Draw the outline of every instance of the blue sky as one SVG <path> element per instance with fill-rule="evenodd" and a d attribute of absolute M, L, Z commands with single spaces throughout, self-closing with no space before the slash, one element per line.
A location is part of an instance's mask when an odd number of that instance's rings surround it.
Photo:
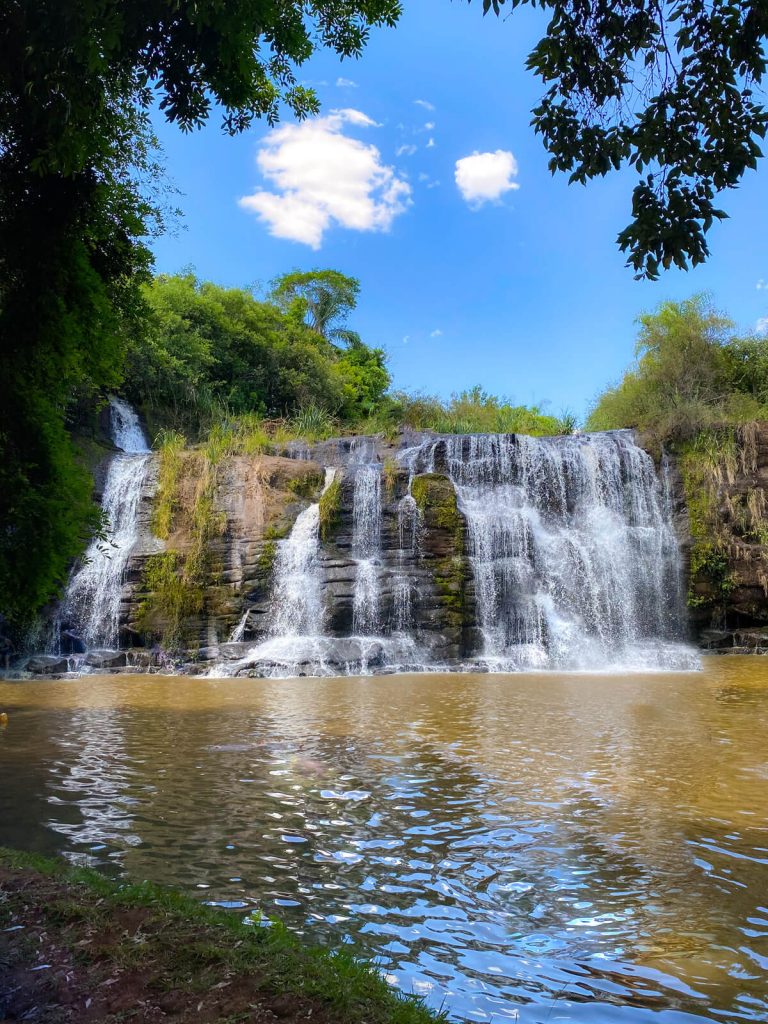
<path fill-rule="evenodd" d="M 622 172 L 583 188 L 549 174 L 542 145 L 529 126 L 530 110 L 542 92 L 541 83 L 524 69 L 526 55 L 541 33 L 541 12 L 522 9 L 508 19 L 482 18 L 480 0 L 469 6 L 459 0 L 409 0 L 398 28 L 374 33 L 361 61 L 343 63 L 323 53 L 303 67 L 301 79 L 315 87 L 323 106 L 320 122 L 297 127 L 288 118 L 274 131 L 261 124 L 234 140 L 222 134 L 216 115 L 204 130 L 185 136 L 169 125 L 157 124 L 171 179 L 182 192 L 183 229 L 155 244 L 158 271 L 173 272 L 192 264 L 199 276 L 227 285 L 265 283 L 286 270 L 330 266 L 361 279 L 361 302 L 352 324 L 368 343 L 386 348 L 395 386 L 445 396 L 476 384 L 522 403 L 542 402 L 553 413 L 568 407 L 581 416 L 598 390 L 619 377 L 633 355 L 636 314 L 664 300 L 706 290 L 746 330 L 768 314 L 768 258 L 768 195 L 759 171 L 721 201 L 731 218 L 710 231 L 711 261 L 689 273 L 670 271 L 658 282 L 635 282 L 614 240 L 627 221 L 634 176 Z"/>

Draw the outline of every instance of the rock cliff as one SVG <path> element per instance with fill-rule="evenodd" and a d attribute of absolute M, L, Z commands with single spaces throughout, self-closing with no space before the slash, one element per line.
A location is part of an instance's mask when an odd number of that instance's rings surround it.
<path fill-rule="evenodd" d="M 675 523 L 684 557 L 692 633 L 706 650 L 768 651 L 768 423 L 754 423 L 742 428 L 723 428 L 704 435 L 704 440 L 681 450 L 670 461 L 671 495 L 675 512 Z"/>

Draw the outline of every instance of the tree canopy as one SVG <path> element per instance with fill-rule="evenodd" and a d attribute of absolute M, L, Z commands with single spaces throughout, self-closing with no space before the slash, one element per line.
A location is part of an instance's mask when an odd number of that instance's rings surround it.
<path fill-rule="evenodd" d="M 328 339 L 348 340 L 352 334 L 346 328 L 347 318 L 356 307 L 360 286 L 358 281 L 334 270 L 314 270 L 305 272 L 295 271 L 282 275 L 274 283 L 270 296 L 276 303 Z"/>
<path fill-rule="evenodd" d="M 635 362 L 619 383 L 608 388 L 599 396 L 587 420 L 587 428 L 595 430 L 636 427 L 658 442 L 689 439 L 703 428 L 767 417 L 768 412 L 768 340 L 757 336 L 740 337 L 735 332 L 733 323 L 714 307 L 706 295 L 698 295 L 684 302 L 663 302 L 655 311 L 640 316 Z"/>
<path fill-rule="evenodd" d="M 706 235 L 714 222 L 728 216 L 717 204 L 718 193 L 737 186 L 745 172 L 757 166 L 768 121 L 761 88 L 767 69 L 768 6 L 761 0 L 482 0 L 484 12 L 503 13 L 507 1 L 512 9 L 526 3 L 543 8 L 549 17 L 546 33 L 529 54 L 527 66 L 543 80 L 547 90 L 534 110 L 532 123 L 550 154 L 549 169 L 570 174 L 570 181 L 583 183 L 626 165 L 640 176 L 633 192 L 631 221 L 618 237 L 618 244 L 639 276 L 657 279 L 661 268 L 696 266 L 709 256 Z"/>
<path fill-rule="evenodd" d="M 259 117 L 274 123 L 283 105 L 299 118 L 319 109 L 315 93 L 297 83 L 296 70 L 318 49 L 327 48 L 342 57 L 359 57 L 373 26 L 393 25 L 400 14 L 400 0 L 182 0 L 77 0 L 10 0 L 0 6 L 0 317 L 0 349 L 3 355 L 3 396 L 0 411 L 0 609 L 19 625 L 57 591 L 96 519 L 88 475 L 79 466 L 67 426 L 83 394 L 95 399 L 120 383 L 127 338 L 136 351 L 150 324 L 144 287 L 150 280 L 151 256 L 145 241 L 161 222 L 166 201 L 147 115 L 152 103 L 184 131 L 199 127 L 219 107 L 225 132 L 238 133 Z"/>
<path fill-rule="evenodd" d="M 221 418 L 249 413 L 268 418 L 290 417 L 311 406 L 344 423 L 355 422 L 370 414 L 379 404 L 390 383 L 383 350 L 369 347 L 360 340 L 352 347 L 339 349 L 315 326 L 304 322 L 290 303 L 287 309 L 272 301 L 260 302 L 247 290 L 223 288 L 212 283 L 199 281 L 191 274 L 158 277 L 142 291 L 150 312 L 147 334 L 129 347 L 123 392 L 138 406 L 144 408 L 159 425 L 183 429 L 196 435 Z M 313 288 L 313 276 L 321 283 L 337 272 L 317 271 L 302 275 L 304 287 Z M 358 294 L 359 282 L 345 277 L 346 287 Z"/>

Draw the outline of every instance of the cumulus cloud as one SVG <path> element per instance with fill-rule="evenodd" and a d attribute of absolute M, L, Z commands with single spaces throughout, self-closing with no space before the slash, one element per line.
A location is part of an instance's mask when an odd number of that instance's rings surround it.
<path fill-rule="evenodd" d="M 520 187 L 513 179 L 518 175 L 517 161 L 511 152 L 500 150 L 494 152 L 476 153 L 456 161 L 455 170 L 455 181 L 464 199 L 472 206 L 478 207 L 489 201 L 496 201 L 505 193 Z"/>
<path fill-rule="evenodd" d="M 353 80 L 346 78 L 342 77 L 338 77 L 335 83 L 337 87 L 344 88 L 357 88 L 357 83 Z"/>
<path fill-rule="evenodd" d="M 764 334 L 768 333 L 768 317 L 764 317 L 757 320 L 755 327 L 755 331 L 760 334 Z"/>
<path fill-rule="evenodd" d="M 423 99 L 414 99 L 414 104 L 428 111 L 434 111 L 435 107 L 432 103 Z"/>
<path fill-rule="evenodd" d="M 768 290 L 768 282 L 761 278 L 756 285 L 756 290 Z"/>
<path fill-rule="evenodd" d="M 443 333 L 441 329 L 437 328 L 430 333 L 430 337 L 432 338 L 436 338 L 442 336 Z"/>
<path fill-rule="evenodd" d="M 430 137 L 426 145 L 427 149 L 436 147 L 435 146 L 435 141 L 433 137 Z"/>
<path fill-rule="evenodd" d="M 357 231 L 388 231 L 394 219 L 410 204 L 410 186 L 392 167 L 384 164 L 379 150 L 345 134 L 345 128 L 376 128 L 376 123 L 359 110 L 332 110 L 328 115 L 278 127 L 265 137 L 257 155 L 257 165 L 262 174 L 274 187 L 274 192 L 261 189 L 238 200 L 241 207 L 254 213 L 266 223 L 271 234 L 319 248 L 325 232 L 335 224 Z"/>

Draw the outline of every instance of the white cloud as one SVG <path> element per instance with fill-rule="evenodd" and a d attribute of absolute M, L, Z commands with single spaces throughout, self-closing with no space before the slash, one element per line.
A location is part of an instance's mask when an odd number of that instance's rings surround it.
<path fill-rule="evenodd" d="M 435 141 L 433 137 L 430 137 L 426 145 L 427 149 L 436 147 L 435 146 Z"/>
<path fill-rule="evenodd" d="M 326 230 L 335 224 L 357 231 L 388 231 L 394 219 L 410 204 L 410 187 L 393 167 L 385 165 L 377 146 L 365 144 L 344 134 L 345 127 L 376 128 L 376 123 L 359 110 L 332 110 L 328 115 L 282 126 L 272 131 L 262 140 L 256 162 L 263 176 L 275 187 L 275 191 L 259 190 L 238 200 L 242 207 L 253 212 L 266 223 L 271 234 L 319 248 Z"/>
<path fill-rule="evenodd" d="M 403 344 L 407 344 L 409 342 L 410 338 L 410 336 L 409 335 L 405 335 L 402 340 Z"/>
<path fill-rule="evenodd" d="M 768 290 L 768 282 L 761 278 L 756 285 L 756 290 Z"/>
<path fill-rule="evenodd" d="M 435 126 L 435 122 L 430 121 L 425 123 L 423 127 L 423 131 L 430 132 L 434 130 Z"/>
<path fill-rule="evenodd" d="M 416 145 L 410 144 L 402 144 L 396 151 L 396 156 L 399 157 L 404 155 L 406 156 L 410 156 L 416 153 L 418 148 Z"/>
<path fill-rule="evenodd" d="M 425 184 L 428 189 L 432 189 L 440 185 L 440 181 L 431 179 L 430 175 L 425 172 L 420 172 L 417 179 L 419 183 Z"/>
<path fill-rule="evenodd" d="M 417 99 L 413 101 L 415 105 L 419 106 L 428 111 L 435 111 L 435 106 L 431 102 L 421 99 Z"/>
<path fill-rule="evenodd" d="M 755 327 L 755 331 L 760 334 L 764 334 L 768 333 L 768 317 L 764 317 L 757 320 Z"/>
<path fill-rule="evenodd" d="M 430 333 L 430 337 L 432 338 L 436 338 L 442 336 L 443 333 L 441 329 L 437 328 Z"/>
<path fill-rule="evenodd" d="M 487 202 L 497 200 L 505 193 L 520 187 L 513 179 L 517 176 L 518 168 L 517 161 L 511 152 L 500 150 L 494 152 L 476 153 L 456 161 L 455 170 L 455 181 L 463 197 L 470 205 L 478 207 Z"/>
<path fill-rule="evenodd" d="M 343 88 L 356 88 L 358 87 L 357 83 L 353 80 L 342 77 L 338 77 L 336 81 L 336 87 Z"/>

